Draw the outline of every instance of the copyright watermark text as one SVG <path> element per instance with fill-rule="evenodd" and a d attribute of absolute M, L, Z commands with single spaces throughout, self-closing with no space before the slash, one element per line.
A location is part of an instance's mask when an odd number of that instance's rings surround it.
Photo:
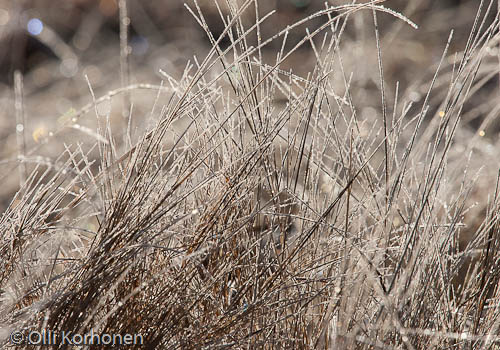
<path fill-rule="evenodd" d="M 143 336 L 140 334 L 119 334 L 97 333 L 92 328 L 90 332 L 82 334 L 69 331 L 56 332 L 48 330 L 34 331 L 36 330 L 16 331 L 10 332 L 10 343 L 13 345 L 65 345 L 108 345 L 112 346 L 127 345 L 143 345 Z"/>

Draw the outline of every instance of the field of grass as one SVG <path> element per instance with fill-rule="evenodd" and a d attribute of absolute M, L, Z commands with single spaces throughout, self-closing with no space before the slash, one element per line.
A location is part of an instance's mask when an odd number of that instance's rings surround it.
<path fill-rule="evenodd" d="M 0 44 L 5 47 L 23 37 L 3 24 L 5 17 L 29 31 L 30 54 L 22 68 L 13 60 L 2 60 L 1 70 L 7 72 L 0 86 L 0 127 L 0 348 L 30 349 L 42 345 L 56 349 L 105 348 L 146 349 L 500 349 L 500 87 L 499 1 L 393 1 L 349 2 L 231 0 L 188 2 L 184 9 L 180 4 L 130 0 L 79 1 L 72 10 L 84 8 L 77 20 L 44 21 L 42 8 L 19 9 L 0 2 Z M 163 16 L 170 19 L 170 27 L 163 27 Z"/>

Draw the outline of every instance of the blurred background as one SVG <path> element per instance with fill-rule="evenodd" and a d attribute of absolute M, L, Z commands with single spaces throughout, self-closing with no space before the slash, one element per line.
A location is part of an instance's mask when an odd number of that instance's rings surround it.
<path fill-rule="evenodd" d="M 120 39 L 119 0 L 0 0 L 0 184 L 0 213 L 4 211 L 19 187 L 18 162 L 20 133 L 29 170 L 42 163 L 53 164 L 64 149 L 64 145 L 84 141 L 86 136 L 81 130 L 70 129 L 54 138 L 52 131 L 81 108 L 92 101 L 88 80 L 97 98 L 123 85 L 120 75 Z M 414 101 L 420 100 L 426 91 L 418 88 L 431 79 L 444 50 L 451 28 L 454 32 L 448 56 L 459 55 L 465 47 L 480 2 L 475 0 L 389 0 L 382 5 L 401 13 L 420 26 L 417 30 L 388 14 L 378 14 L 385 73 L 389 94 L 393 94 L 397 81 L 404 96 Z M 175 79 L 180 78 L 187 63 L 203 60 L 211 46 L 206 34 L 181 0 L 124 0 L 128 14 L 128 58 L 129 84 L 145 83 L 158 85 L 166 76 L 159 74 L 160 69 Z M 341 43 L 347 70 L 354 72 L 352 88 L 362 116 L 381 109 L 372 12 L 365 11 L 349 19 Z M 269 38 L 279 30 L 324 8 L 324 0 L 270 0 L 258 2 L 260 16 L 272 10 L 277 12 L 262 25 L 262 38 Z M 498 123 L 482 124 L 482 116 L 493 107 L 491 94 L 498 94 L 498 73 L 488 78 L 465 111 L 472 111 L 465 123 L 474 134 L 480 126 L 486 139 L 498 139 Z M 314 68 L 315 56 L 307 43 L 279 68 L 286 71 L 292 69 L 294 74 L 305 77 Z M 157 91 L 136 91 L 132 96 L 134 127 L 140 127 L 152 106 Z M 224 25 L 217 8 L 212 0 L 198 0 L 199 5 L 215 39 L 224 31 Z M 306 33 L 306 28 L 311 31 L 319 27 L 327 18 L 323 16 L 312 18 L 289 34 L 287 48 L 292 48 Z M 99 105 L 98 112 L 119 119 L 121 111 L 120 99 Z M 282 41 L 277 40 L 263 49 L 264 60 L 272 64 Z M 95 115 L 88 113 L 79 120 L 81 127 L 95 128 Z M 249 24 L 255 22 L 255 8 L 251 5 L 244 15 L 244 21 Z M 491 64 L 498 66 L 498 48 L 490 48 Z M 14 75 L 17 70 L 19 90 L 17 117 Z M 331 0 L 328 5 L 341 6 L 352 2 Z M 222 16 L 229 16 L 228 10 L 220 0 Z M 492 21 L 497 13 L 495 8 L 487 17 Z M 196 12 L 194 1 L 186 1 L 187 5 Z M 226 47 L 230 42 L 227 38 L 220 45 Z M 22 106 L 22 121 L 18 114 Z"/>

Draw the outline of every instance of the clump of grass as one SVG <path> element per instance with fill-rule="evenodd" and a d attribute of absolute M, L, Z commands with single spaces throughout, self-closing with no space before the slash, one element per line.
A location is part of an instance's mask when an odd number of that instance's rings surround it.
<path fill-rule="evenodd" d="M 179 81 L 165 75 L 169 87 L 159 86 L 157 124 L 132 143 L 117 144 L 109 119 L 101 122 L 95 136 L 99 157 L 81 145 L 67 146 L 65 153 L 47 167 L 40 162 L 0 220 L 2 235 L 0 246 L 0 321 L 6 337 L 12 329 L 65 331 L 77 334 L 141 334 L 144 343 L 136 348 L 408 348 L 423 349 L 453 347 L 488 348 L 498 343 L 498 249 L 499 217 L 498 182 L 482 200 L 483 216 L 475 228 L 467 218 L 476 183 L 484 175 L 480 173 L 474 181 L 475 158 L 455 152 L 458 146 L 471 151 L 481 139 L 463 139 L 462 109 L 494 68 L 485 64 L 484 51 L 498 39 L 498 20 L 486 26 L 480 11 L 466 47 L 457 60 L 449 60 L 449 37 L 432 79 L 420 83 L 427 91 L 421 101 L 411 101 L 398 88 L 386 85 L 377 19 L 382 11 L 411 26 L 413 22 L 375 2 L 324 9 L 316 15 L 325 17 L 324 24 L 287 50 L 287 29 L 268 39 L 259 36 L 252 47 L 249 40 L 267 17 L 261 15 L 252 27 L 245 26 L 241 18 L 254 2 L 248 0 L 241 6 L 229 1 L 226 28 L 218 39 L 213 37 L 198 6 L 190 9 L 213 45 L 206 59 L 187 68 Z M 360 118 L 351 75 L 345 70 L 342 54 L 343 33 L 352 16 L 368 10 L 374 22 L 380 110 Z M 314 69 L 306 78 L 281 70 L 279 66 L 304 44 L 317 56 Z M 264 62 L 259 53 L 270 41 L 284 41 L 274 64 Z M 232 43 L 225 50 L 218 45 L 224 37 Z"/>

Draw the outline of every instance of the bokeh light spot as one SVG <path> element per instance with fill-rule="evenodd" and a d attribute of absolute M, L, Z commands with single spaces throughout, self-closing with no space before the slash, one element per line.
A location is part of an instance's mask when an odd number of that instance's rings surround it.
<path fill-rule="evenodd" d="M 33 18 L 29 20 L 27 24 L 27 29 L 30 34 L 36 36 L 42 33 L 43 29 L 43 23 L 40 19 L 36 18 Z"/>
<path fill-rule="evenodd" d="M 103 75 L 100 68 L 94 65 L 89 65 L 83 69 L 83 76 L 87 76 L 93 85 L 98 85 L 102 82 Z"/>
<path fill-rule="evenodd" d="M 74 76 L 78 71 L 78 61 L 76 57 L 71 57 L 69 58 L 64 58 L 61 63 L 59 68 L 62 75 L 68 78 L 70 78 Z"/>
<path fill-rule="evenodd" d="M 114 0 L 101 0 L 99 4 L 99 9 L 103 15 L 109 16 L 113 16 L 116 12 L 118 10 L 118 6 L 116 1 Z"/>
<path fill-rule="evenodd" d="M 149 48 L 149 43 L 147 39 L 141 36 L 133 36 L 130 43 L 132 49 L 132 53 L 137 56 L 142 56 L 146 54 Z"/>
<path fill-rule="evenodd" d="M 111 102 L 110 100 L 107 100 L 103 101 L 97 105 L 97 111 L 98 115 L 103 117 L 109 115 L 111 111 Z"/>
<path fill-rule="evenodd" d="M 47 129 L 43 126 L 39 126 L 33 131 L 32 135 L 33 139 L 36 143 L 40 143 L 42 140 L 46 138 L 47 134 Z"/>

